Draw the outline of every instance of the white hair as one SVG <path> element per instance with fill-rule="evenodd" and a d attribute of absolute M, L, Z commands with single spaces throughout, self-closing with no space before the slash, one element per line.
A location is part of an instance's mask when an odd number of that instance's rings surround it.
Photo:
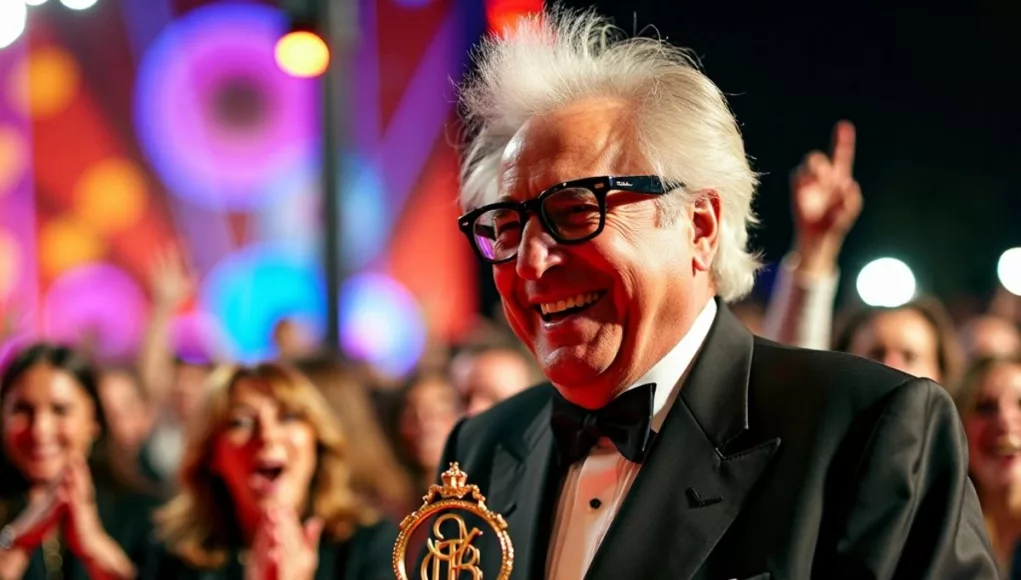
<path fill-rule="evenodd" d="M 627 100 L 634 113 L 638 146 L 655 171 L 666 180 L 684 183 L 684 187 L 659 199 L 671 217 L 680 214 L 679 209 L 694 201 L 701 192 L 716 191 L 722 212 L 718 252 L 711 267 L 718 294 L 726 301 L 735 301 L 751 291 L 759 261 L 748 249 L 748 227 L 757 222 L 751 207 L 758 177 L 750 168 L 738 126 L 721 91 L 700 70 L 689 52 L 654 38 L 628 38 L 597 13 L 555 9 L 526 19 L 503 36 L 487 38 L 475 51 L 476 72 L 468 77 L 460 90 L 460 105 L 468 136 L 461 172 L 461 203 L 465 210 L 492 202 L 496 198 L 502 153 L 510 140 L 530 118 L 558 110 L 580 100 L 599 96 Z"/>

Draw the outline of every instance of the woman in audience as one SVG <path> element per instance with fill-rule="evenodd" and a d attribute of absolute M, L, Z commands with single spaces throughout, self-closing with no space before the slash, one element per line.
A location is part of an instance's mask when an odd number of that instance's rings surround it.
<path fill-rule="evenodd" d="M 392 579 L 391 554 L 397 530 L 351 489 L 347 442 L 323 398 L 306 377 L 280 364 L 263 364 L 252 368 L 226 367 L 214 373 L 204 406 L 190 427 L 182 466 L 180 492 L 156 516 L 158 544 L 148 562 L 146 577 L 171 579 L 282 578 L 298 580 L 317 578 Z"/>
<path fill-rule="evenodd" d="M 957 393 L 956 400 L 968 440 L 969 450 L 969 471 L 979 495 L 990 538 L 1004 574 L 1021 574 L 1021 489 L 1021 357 L 985 359 L 977 363 L 968 371 Z"/>
<path fill-rule="evenodd" d="M 447 438 L 456 423 L 464 415 L 456 389 L 443 374 L 428 373 L 417 376 L 409 381 L 405 390 L 398 427 L 403 455 L 412 472 L 419 491 L 423 493 L 435 481 Z"/>
<path fill-rule="evenodd" d="M 962 362 L 961 352 L 950 317 L 937 300 L 921 298 L 895 308 L 869 308 L 859 311 L 848 320 L 834 342 L 834 349 L 872 359 L 912 375 L 931 379 L 947 387 L 953 387 L 958 379 Z"/>
<path fill-rule="evenodd" d="M 413 495 L 411 483 L 380 423 L 378 411 L 374 407 L 367 390 L 351 371 L 335 356 L 324 354 L 298 359 L 295 364 L 312 382 L 328 402 L 339 420 L 346 439 L 358 443 L 349 447 L 348 462 L 351 472 L 351 481 L 354 488 L 395 519 L 400 519 L 420 504 L 420 498 Z"/>
<path fill-rule="evenodd" d="M 37 343 L 17 353 L 0 380 L 0 427 L 3 451 L 0 468 L 0 578 L 50 579 L 55 578 L 134 578 L 148 531 L 148 505 L 142 497 L 128 493 L 112 473 L 108 462 L 114 452 L 107 431 L 94 370 L 82 356 L 69 348 Z"/>

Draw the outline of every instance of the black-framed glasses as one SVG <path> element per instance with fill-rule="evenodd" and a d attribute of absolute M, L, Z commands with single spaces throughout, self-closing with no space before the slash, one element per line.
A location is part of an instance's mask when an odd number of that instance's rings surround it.
<path fill-rule="evenodd" d="M 615 177 L 610 176 L 594 177 L 560 183 L 544 191 L 538 196 L 523 202 L 505 201 L 482 206 L 460 217 L 458 221 L 459 228 L 467 237 L 478 255 L 489 263 L 503 263 L 515 258 L 520 245 L 523 229 L 530 212 L 538 215 L 543 226 L 558 243 L 575 244 L 591 240 L 601 233 L 605 225 L 607 194 L 613 190 L 653 195 L 663 195 L 684 185 L 680 183 L 668 182 L 657 176 L 641 176 Z"/>

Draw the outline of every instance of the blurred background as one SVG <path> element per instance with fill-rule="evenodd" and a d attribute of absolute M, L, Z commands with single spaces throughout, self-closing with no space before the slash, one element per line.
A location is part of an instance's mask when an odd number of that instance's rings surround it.
<path fill-rule="evenodd" d="M 413 367 L 432 341 L 455 341 L 471 329 L 477 313 L 491 317 L 499 305 L 487 271 L 480 271 L 453 221 L 457 214 L 454 83 L 468 67 L 468 48 L 486 31 L 541 7 L 539 0 L 359 0 L 355 2 L 209 2 L 195 0 L 1 0 L 0 5 L 0 298 L 0 307 L 16 329 L 71 341 L 88 340 L 100 358 L 123 358 L 138 349 L 152 304 L 153 256 L 176 247 L 195 284 L 195 293 L 173 316 L 174 349 L 186 356 L 254 360 L 276 355 L 272 329 L 286 319 L 313 341 L 334 343 L 347 354 L 400 376 Z M 708 73 L 731 97 L 762 183 L 756 208 L 763 221 L 752 240 L 774 264 L 791 244 L 788 174 L 808 148 L 825 148 L 833 121 L 851 118 L 858 127 L 857 177 L 863 187 L 865 210 L 842 252 L 841 304 L 861 300 L 856 273 L 876 258 L 893 257 L 910 267 L 912 280 L 900 271 L 900 295 L 937 294 L 961 318 L 985 307 L 1001 283 L 996 269 L 1004 251 L 1021 244 L 1021 170 L 1016 101 L 1021 44 L 1001 3 L 977 3 L 943 12 L 916 6 L 789 4 L 603 2 L 598 5 L 624 28 L 659 35 L 695 49 Z M 753 298 L 765 302 L 773 285 L 767 268 Z M 332 78 L 330 107 L 323 104 L 324 86 Z"/>

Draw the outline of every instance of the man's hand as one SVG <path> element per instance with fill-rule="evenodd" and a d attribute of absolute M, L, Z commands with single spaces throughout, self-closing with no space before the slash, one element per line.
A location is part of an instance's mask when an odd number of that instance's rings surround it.
<path fill-rule="evenodd" d="M 800 259 L 799 269 L 810 274 L 828 274 L 835 270 L 837 257 L 845 237 L 861 212 L 862 204 L 861 190 L 852 173 L 855 153 L 855 128 L 849 121 L 840 121 L 834 128 L 833 143 L 830 156 L 818 151 L 810 152 L 799 167 L 792 173 L 791 186 L 795 230 L 795 249 Z"/>

